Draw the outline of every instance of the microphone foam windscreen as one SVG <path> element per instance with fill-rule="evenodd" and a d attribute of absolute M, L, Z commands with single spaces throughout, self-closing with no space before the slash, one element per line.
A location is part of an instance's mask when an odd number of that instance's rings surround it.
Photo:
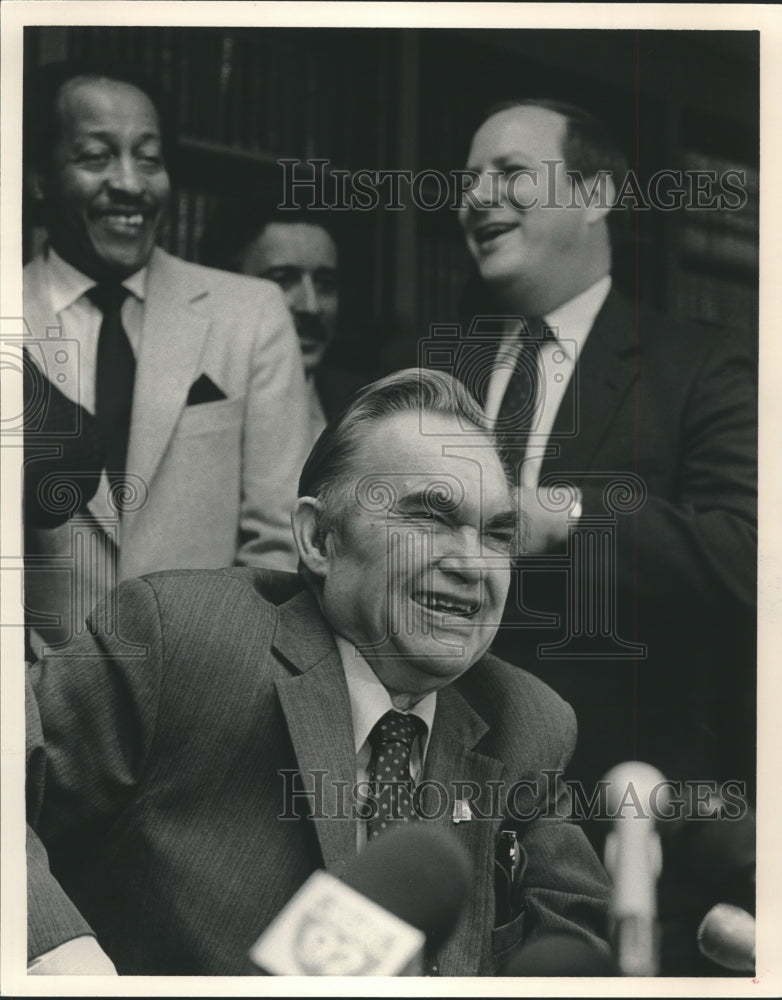
<path fill-rule="evenodd" d="M 463 848 L 447 831 L 419 823 L 386 834 L 374 842 L 369 843 L 346 873 L 344 880 L 346 884 L 391 913 L 424 933 L 430 948 L 437 948 L 453 930 L 466 900 L 472 877 L 469 858 Z"/>
<path fill-rule="evenodd" d="M 557 976 L 566 977 L 608 977 L 617 975 L 611 956 L 600 951 L 583 939 L 573 934 L 562 932 L 552 933 L 537 937 L 519 948 L 508 960 L 500 973 L 501 976 L 514 977 L 528 976 L 547 977 Z"/>
<path fill-rule="evenodd" d="M 740 908 L 727 904 L 717 904 L 706 915 L 698 928 L 697 941 L 701 953 L 719 965 L 735 971 L 750 973 L 754 972 L 755 960 L 755 920 L 749 913 Z"/>

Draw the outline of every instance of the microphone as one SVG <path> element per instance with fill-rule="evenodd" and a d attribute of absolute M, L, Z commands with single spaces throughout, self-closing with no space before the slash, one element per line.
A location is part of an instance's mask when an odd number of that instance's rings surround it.
<path fill-rule="evenodd" d="M 596 948 L 581 937 L 571 933 L 559 932 L 544 934 L 524 944 L 505 964 L 499 975 L 509 977 L 533 976 L 540 977 L 608 977 L 616 975 L 614 964 L 610 956 Z"/>
<path fill-rule="evenodd" d="M 653 791 L 659 791 L 664 778 L 653 766 L 639 762 L 626 762 L 615 767 L 606 774 L 608 811 L 615 817 L 614 829 L 606 837 L 604 864 L 614 883 L 610 908 L 610 929 L 619 974 L 627 976 L 653 976 L 659 973 L 659 934 L 657 924 L 656 884 L 662 869 L 662 850 L 649 802 Z M 658 809 L 668 800 L 661 795 L 654 805 Z"/>
<path fill-rule="evenodd" d="M 714 906 L 706 915 L 698 928 L 697 939 L 699 949 L 704 956 L 719 965 L 732 971 L 754 973 L 755 967 L 755 919 L 745 910 L 730 904 L 721 903 Z"/>
<path fill-rule="evenodd" d="M 666 863 L 670 860 L 681 872 L 688 882 L 696 883 L 711 895 L 711 902 L 721 900 L 755 913 L 756 819 L 754 811 L 748 807 L 744 814 L 736 818 L 714 814 L 714 818 L 691 818 L 694 808 L 690 807 L 688 817 L 662 826 Z M 716 811 L 725 805 L 720 796 L 714 795 L 709 806 Z"/>
<path fill-rule="evenodd" d="M 314 872 L 254 944 L 248 956 L 256 965 L 273 975 L 386 975 L 423 975 L 424 950 L 431 952 L 447 939 L 458 919 L 467 897 L 471 879 L 471 865 L 464 850 L 447 831 L 418 823 L 387 834 L 364 848 L 342 881 L 323 871 Z"/>

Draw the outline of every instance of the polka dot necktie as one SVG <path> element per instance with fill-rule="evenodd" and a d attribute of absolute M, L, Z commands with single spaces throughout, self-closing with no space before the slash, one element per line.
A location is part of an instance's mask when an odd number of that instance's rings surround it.
<path fill-rule="evenodd" d="M 377 813 L 368 822 L 369 840 L 376 839 L 382 834 L 401 825 L 419 819 L 413 808 L 413 786 L 410 769 L 411 748 L 415 737 L 426 733 L 426 725 L 419 717 L 390 710 L 381 717 L 370 732 L 369 739 L 372 750 L 369 765 L 369 780 L 372 791 L 370 800 L 377 805 Z"/>

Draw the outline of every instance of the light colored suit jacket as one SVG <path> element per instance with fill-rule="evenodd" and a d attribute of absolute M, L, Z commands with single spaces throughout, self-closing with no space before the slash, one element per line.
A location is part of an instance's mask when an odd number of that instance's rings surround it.
<path fill-rule="evenodd" d="M 307 413 L 299 345 L 283 298 L 276 285 L 186 263 L 156 248 L 149 266 L 141 345 L 138 357 L 126 470 L 133 495 L 121 519 L 111 503 L 105 475 L 95 498 L 60 528 L 27 532 L 26 591 L 31 623 L 49 642 L 60 643 L 81 631 L 87 611 L 119 580 L 165 568 L 213 568 L 236 563 L 290 569 L 296 565 L 290 522 L 298 475 L 307 453 Z M 42 260 L 36 257 L 24 270 L 24 316 L 31 333 L 30 354 L 65 394 L 79 402 L 78 348 L 59 338 Z M 204 374 L 225 393 L 225 399 L 187 406 L 189 387 Z"/>
<path fill-rule="evenodd" d="M 312 598 L 294 575 L 231 568 L 220 572 L 172 572 L 126 582 L 120 586 L 121 638 L 98 631 L 29 669 L 28 736 L 29 898 L 29 953 L 31 958 L 92 929 L 121 974 L 251 974 L 247 949 L 316 867 L 342 877 L 356 853 L 356 822 L 339 800 L 357 778 L 350 705 L 343 667 L 333 636 Z M 424 812 L 451 830 L 472 858 L 474 877 L 468 902 L 452 936 L 436 958 L 442 975 L 493 974 L 523 940 L 545 932 L 566 931 L 597 942 L 604 930 L 609 881 L 580 830 L 559 815 L 535 819 L 534 808 L 550 803 L 544 770 L 565 768 L 575 742 L 575 721 L 571 709 L 540 681 L 487 655 L 453 684 L 440 691 L 423 776 L 445 788 L 448 802 L 425 800 Z M 522 906 L 510 922 L 495 928 L 494 857 L 500 826 L 508 824 L 505 796 L 518 781 L 538 790 L 517 795 L 513 820 L 523 855 L 519 876 Z M 283 774 L 299 773 L 304 789 L 325 773 L 321 812 L 307 818 L 308 804 L 298 797 L 293 816 Z M 454 803 L 468 784 L 481 791 L 477 804 L 487 818 L 453 824 Z"/>

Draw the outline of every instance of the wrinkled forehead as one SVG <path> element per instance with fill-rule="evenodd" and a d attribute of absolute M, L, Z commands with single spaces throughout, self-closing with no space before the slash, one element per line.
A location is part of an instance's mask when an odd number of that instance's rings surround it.
<path fill-rule="evenodd" d="M 355 486 L 354 495 L 363 509 L 376 511 L 393 508 L 393 504 L 412 498 L 435 510 L 461 511 L 472 519 L 490 517 L 511 507 L 511 494 L 505 472 L 492 440 L 485 431 L 456 416 L 410 410 L 374 421 L 366 430 L 351 463 Z"/>

